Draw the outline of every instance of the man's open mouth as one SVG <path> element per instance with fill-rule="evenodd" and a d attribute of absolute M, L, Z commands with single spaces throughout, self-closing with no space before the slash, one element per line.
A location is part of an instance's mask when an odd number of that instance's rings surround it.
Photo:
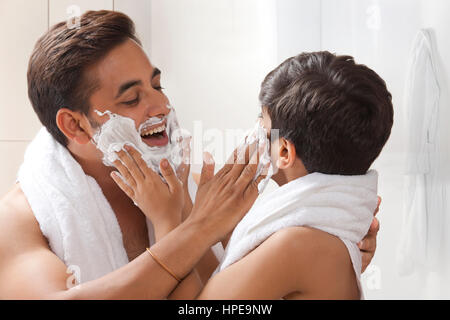
<path fill-rule="evenodd" d="M 168 137 L 166 130 L 166 121 L 161 122 L 161 123 L 151 126 L 142 129 L 140 134 L 143 141 L 148 145 L 152 147 L 161 147 L 167 145 L 169 140 Z"/>

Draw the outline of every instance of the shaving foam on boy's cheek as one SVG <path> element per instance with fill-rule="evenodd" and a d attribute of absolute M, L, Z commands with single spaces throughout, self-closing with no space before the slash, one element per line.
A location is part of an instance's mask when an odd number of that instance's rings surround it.
<path fill-rule="evenodd" d="M 267 174 L 265 178 L 259 182 L 258 187 L 258 192 L 261 193 L 263 192 L 273 174 L 273 165 L 271 161 L 270 152 L 270 141 L 267 137 L 267 134 L 260 121 L 257 121 L 253 129 L 245 138 L 245 144 L 251 144 L 257 141 L 260 148 L 258 149 L 259 155 L 259 161 L 254 179 L 252 180 L 254 181 L 262 174 Z"/>
<path fill-rule="evenodd" d="M 124 145 L 129 145 L 135 148 L 141 155 L 143 159 L 152 170 L 161 174 L 159 166 L 160 161 L 164 158 L 168 160 L 175 172 L 183 160 L 183 148 L 185 149 L 183 143 L 190 135 L 186 132 L 180 129 L 176 117 L 175 112 L 172 108 L 166 118 L 166 132 L 169 138 L 169 142 L 166 146 L 158 147 L 150 147 L 143 141 L 140 133 L 143 128 L 162 122 L 164 119 L 155 117 L 151 118 L 141 125 L 138 132 L 135 126 L 134 120 L 108 111 L 102 113 L 96 110 L 96 113 L 101 116 L 108 115 L 109 119 L 96 132 L 92 140 L 97 147 L 103 154 L 103 163 L 108 166 L 114 166 L 114 161 L 118 160 L 117 152 L 124 149 Z"/>

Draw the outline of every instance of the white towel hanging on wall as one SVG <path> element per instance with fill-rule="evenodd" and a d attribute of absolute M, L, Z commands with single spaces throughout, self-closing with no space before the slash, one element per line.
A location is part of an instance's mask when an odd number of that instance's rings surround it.
<path fill-rule="evenodd" d="M 439 260 L 442 235 L 443 194 L 440 185 L 437 180 L 439 174 L 437 138 L 440 95 L 440 89 L 436 65 L 436 56 L 430 30 L 422 29 L 417 34 L 413 44 L 405 91 L 405 105 L 406 127 L 408 139 L 407 144 L 403 222 L 397 257 L 400 274 L 410 274 L 418 270 L 429 271 L 435 268 Z"/>

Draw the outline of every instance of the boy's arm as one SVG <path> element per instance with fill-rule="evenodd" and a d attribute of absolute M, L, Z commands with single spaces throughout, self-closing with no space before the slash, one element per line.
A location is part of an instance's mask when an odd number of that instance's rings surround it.
<path fill-rule="evenodd" d="M 283 297 L 292 292 L 298 291 L 302 284 L 302 279 L 298 275 L 302 273 L 300 270 L 294 271 L 297 263 L 293 263 L 292 256 L 292 252 L 301 249 L 292 244 L 292 234 L 286 229 L 276 233 L 269 238 L 246 256 L 211 278 L 197 298 L 204 299 L 278 299 Z"/>
<path fill-rule="evenodd" d="M 197 298 L 202 299 L 279 299 L 296 292 L 297 297 L 310 298 L 318 297 L 315 293 L 320 292 L 320 298 L 329 298 L 334 299 L 345 298 L 339 295 L 341 291 L 337 290 L 335 284 L 343 272 L 342 265 L 348 267 L 348 255 L 344 254 L 346 250 L 345 245 L 332 236 L 321 231 L 300 227 L 286 228 L 275 233 L 245 257 L 214 276 L 206 285 Z M 354 273 L 352 268 L 348 268 L 343 271 Z"/>

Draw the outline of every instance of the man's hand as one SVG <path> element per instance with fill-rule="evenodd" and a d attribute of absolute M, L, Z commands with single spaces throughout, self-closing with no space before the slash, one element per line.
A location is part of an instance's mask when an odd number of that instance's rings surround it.
<path fill-rule="evenodd" d="M 376 209 L 374 213 L 374 217 L 367 234 L 358 244 L 358 246 L 361 252 L 362 258 L 362 268 L 361 272 L 363 273 L 366 269 L 368 265 L 369 265 L 375 254 L 376 248 L 376 238 L 380 227 L 378 219 L 375 217 L 378 212 L 381 201 L 381 197 L 378 197 L 378 204 Z"/>
<path fill-rule="evenodd" d="M 220 240 L 227 234 L 232 231 L 237 224 L 252 206 L 258 195 L 258 184 L 265 176 L 260 176 L 253 182 L 259 160 L 260 148 L 256 143 L 249 145 L 244 145 L 235 150 L 233 154 L 221 170 L 214 176 L 214 160 L 210 154 L 204 153 L 205 157 L 199 184 L 193 209 L 191 214 L 188 219 L 208 220 L 210 227 L 218 237 L 216 242 Z"/>

